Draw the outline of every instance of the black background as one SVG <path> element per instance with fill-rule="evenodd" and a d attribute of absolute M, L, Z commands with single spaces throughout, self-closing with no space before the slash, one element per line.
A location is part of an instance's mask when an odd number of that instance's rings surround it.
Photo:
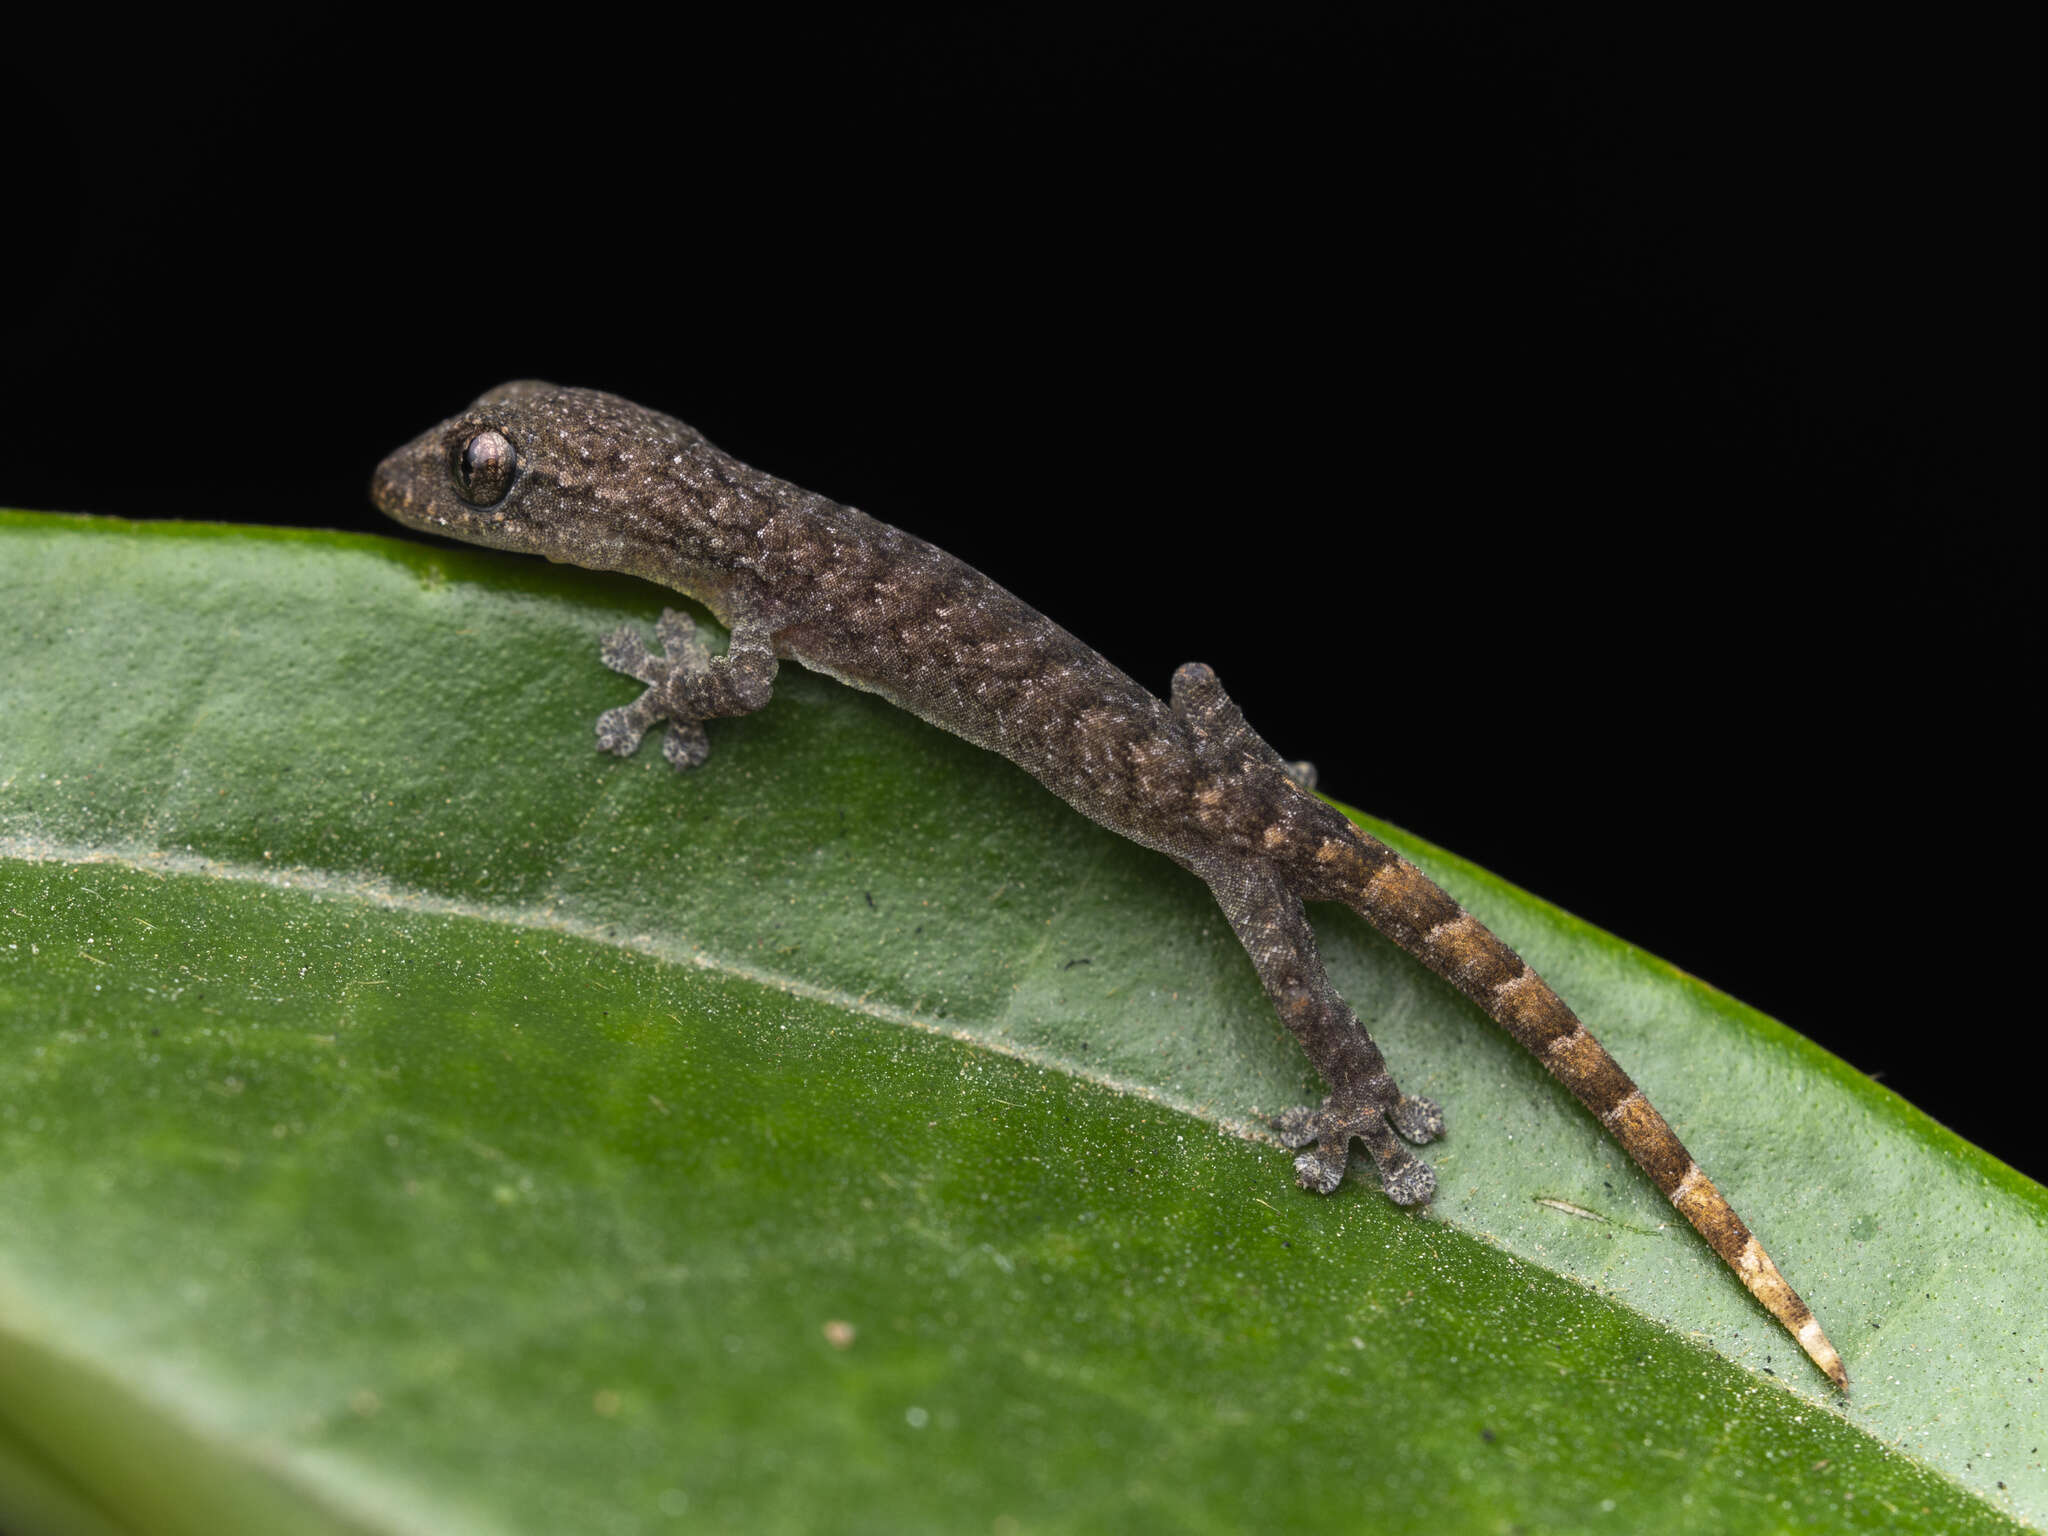
<path fill-rule="evenodd" d="M 1184 659 L 1207 659 L 1276 747 L 1320 762 L 1327 790 L 1457 850 L 1766 1009 L 2029 1173 L 2048 1173 L 2032 1084 L 2038 903 L 2014 898 L 2038 842 L 2022 812 L 2023 716 L 2038 715 L 2036 569 L 1990 461 L 2010 300 L 2007 221 L 2035 195 L 2008 167 L 2010 103 L 1988 73 L 1999 39 L 1728 24 L 1551 30 L 1460 12 L 1228 25 L 1019 20 L 735 30 L 625 26 L 596 11 L 534 30 L 508 15 L 366 38 L 313 11 L 267 35 L 164 38 L 162 56 L 114 64 L 89 42 L 39 58 L 40 97 L 13 122 L 0 503 L 104 513 L 382 529 L 364 488 L 378 457 L 507 376 L 599 385 L 684 417 L 736 455 L 934 539 L 1026 596 L 1156 689 Z"/>

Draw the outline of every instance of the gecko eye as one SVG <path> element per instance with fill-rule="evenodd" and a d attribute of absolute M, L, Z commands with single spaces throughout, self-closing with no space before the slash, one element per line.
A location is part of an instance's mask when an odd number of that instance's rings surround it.
<path fill-rule="evenodd" d="M 467 440 L 456 456 L 455 473 L 464 500 L 476 507 L 489 507 L 502 500 L 509 489 L 516 471 L 517 454 L 509 440 L 496 430 L 488 429 Z"/>

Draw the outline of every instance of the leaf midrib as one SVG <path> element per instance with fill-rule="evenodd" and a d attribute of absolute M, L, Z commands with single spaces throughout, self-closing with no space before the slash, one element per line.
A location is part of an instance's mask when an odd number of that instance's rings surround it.
<path fill-rule="evenodd" d="M 678 964 L 876 1021 L 959 1042 L 1039 1068 L 1048 1068 L 1119 1095 L 1138 1098 L 1217 1127 L 1245 1141 L 1279 1147 L 1277 1137 L 1259 1122 L 1219 1114 L 1186 1097 L 1148 1083 L 1099 1070 L 1063 1055 L 995 1038 L 973 1029 L 951 1028 L 908 1009 L 738 961 L 678 938 L 619 934 L 616 923 L 596 924 L 543 911 L 530 905 L 478 905 L 393 881 L 382 875 L 353 879 L 303 866 L 260 866 L 190 854 L 99 845 L 81 847 L 0 834 L 0 859 L 125 869 L 149 876 L 175 875 L 223 878 L 282 891 L 313 891 L 329 899 L 348 900 L 373 910 L 466 920 L 549 933 L 669 964 Z"/>

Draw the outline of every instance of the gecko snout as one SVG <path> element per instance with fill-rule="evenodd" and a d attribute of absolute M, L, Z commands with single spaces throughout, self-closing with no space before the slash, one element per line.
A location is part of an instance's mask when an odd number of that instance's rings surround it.
<path fill-rule="evenodd" d="M 399 454 L 393 454 L 382 461 L 373 473 L 369 489 L 371 501 L 383 512 L 394 516 L 409 499 L 404 489 L 404 481 L 399 469 Z"/>

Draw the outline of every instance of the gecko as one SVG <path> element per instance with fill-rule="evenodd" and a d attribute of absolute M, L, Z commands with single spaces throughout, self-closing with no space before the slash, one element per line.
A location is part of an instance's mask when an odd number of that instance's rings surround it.
<path fill-rule="evenodd" d="M 1287 1109 L 1272 1124 L 1302 1187 L 1328 1195 L 1345 1177 L 1354 1140 L 1370 1154 L 1386 1197 L 1404 1208 L 1425 1204 L 1436 1190 L 1433 1170 L 1407 1149 L 1441 1136 L 1445 1119 L 1435 1102 L 1400 1091 L 1376 1042 L 1325 973 L 1304 903 L 1343 903 L 1479 1006 L 1581 1101 L 1839 1390 L 1848 1391 L 1846 1368 L 1815 1317 L 1660 1114 L 1556 992 L 1525 961 L 1412 864 L 1313 793 L 1313 768 L 1285 760 L 1253 730 L 1207 664 L 1181 665 L 1163 701 L 1080 640 L 979 571 L 916 536 L 739 462 L 678 420 L 600 391 L 515 380 L 386 457 L 374 473 L 371 498 L 384 513 L 409 528 L 650 580 L 700 602 L 730 634 L 725 652 L 713 654 L 686 613 L 665 609 L 656 626 L 657 655 L 630 626 L 601 640 L 603 664 L 646 685 L 637 699 L 597 717 L 598 748 L 627 757 L 660 722 L 666 761 L 685 771 L 708 759 L 707 721 L 761 710 L 785 659 L 871 693 L 1016 764 L 1089 819 L 1180 864 L 1208 885 L 1279 1016 L 1330 1090 L 1320 1104 Z"/>

